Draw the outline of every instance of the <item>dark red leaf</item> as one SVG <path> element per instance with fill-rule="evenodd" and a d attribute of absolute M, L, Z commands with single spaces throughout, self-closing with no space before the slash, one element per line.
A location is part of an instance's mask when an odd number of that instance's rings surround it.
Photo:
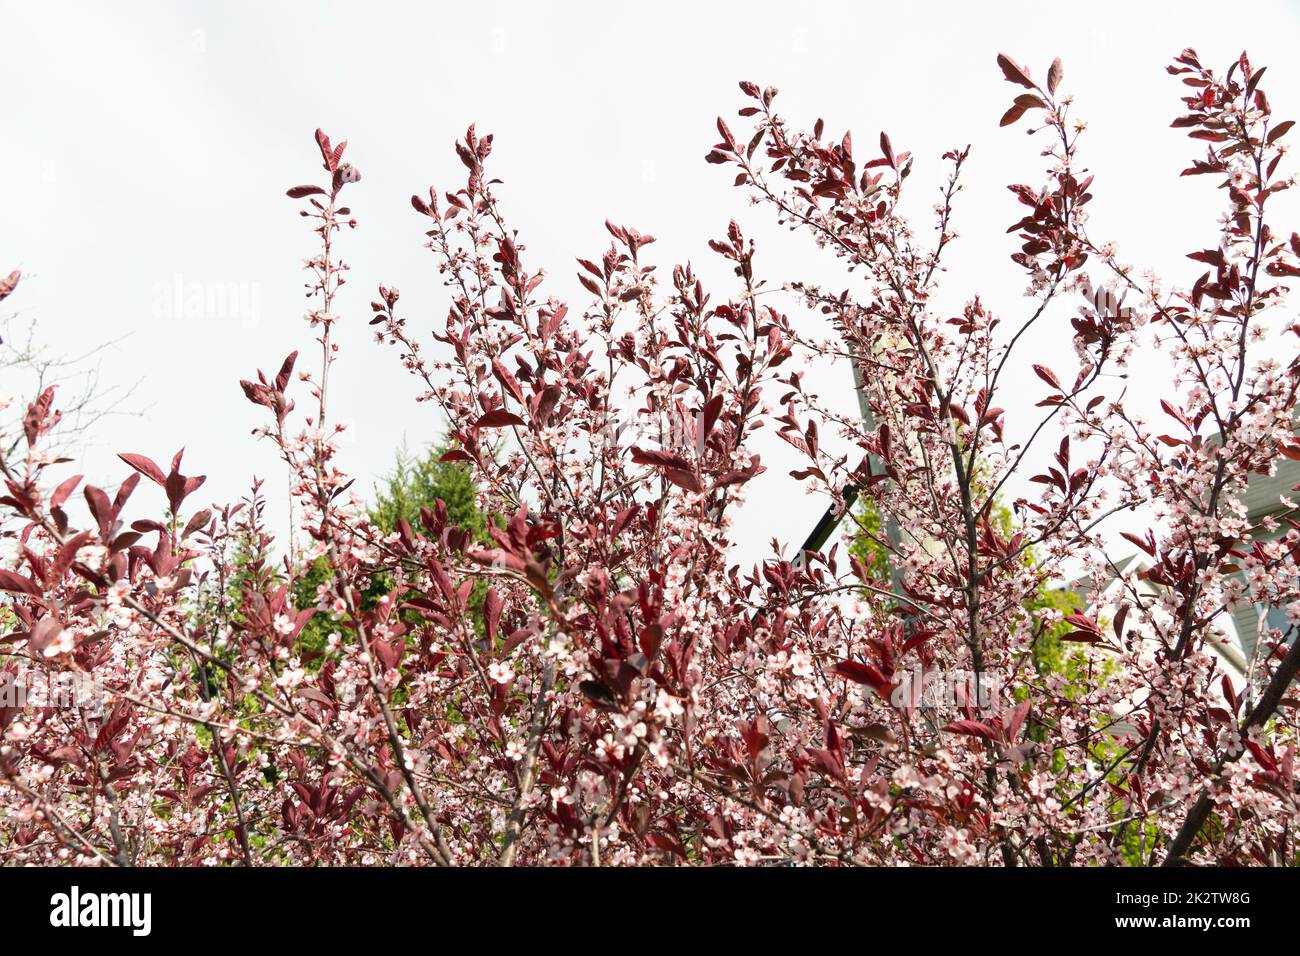
<path fill-rule="evenodd" d="M 475 428 L 490 428 L 512 426 L 525 426 L 526 422 L 516 414 L 509 412 L 504 409 L 494 409 L 481 416 L 475 423 Z"/>
<path fill-rule="evenodd" d="M 1028 73 L 1005 54 L 999 53 L 997 57 L 997 63 L 1002 70 L 1006 79 L 1011 82 L 1030 89 L 1036 88 L 1034 82 L 1029 78 Z"/>

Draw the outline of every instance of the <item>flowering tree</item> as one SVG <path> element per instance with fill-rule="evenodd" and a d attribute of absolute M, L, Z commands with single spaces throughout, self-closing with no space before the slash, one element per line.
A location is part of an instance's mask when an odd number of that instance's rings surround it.
<path fill-rule="evenodd" d="M 1292 428 L 1298 369 L 1273 344 L 1299 329 L 1279 308 L 1288 282 L 1300 274 L 1300 237 L 1281 238 L 1265 218 L 1290 122 L 1277 122 L 1246 56 L 1216 76 L 1188 49 L 1168 69 L 1187 89 L 1178 120 L 1207 150 L 1187 171 L 1224 186 L 1227 216 L 1192 258 L 1208 270 L 1184 288 L 1129 267 L 1086 227 L 1091 189 L 1058 60 L 1040 83 L 1005 55 L 997 63 L 1017 94 L 1001 123 L 1035 122 L 1048 165 L 1043 184 L 1011 186 L 1023 209 L 1016 255 L 1033 303 L 1028 315 L 1003 320 L 974 297 L 954 316 L 933 306 L 969 148 L 949 151 L 933 241 L 918 236 L 899 208 L 913 162 L 882 133 L 878 152 L 791 126 L 774 109 L 776 90 L 742 82 L 749 139 L 722 122 L 709 162 L 734 168 L 736 184 L 845 264 L 851 285 L 839 294 L 788 276 L 767 283 L 751 242 L 734 222 L 708 245 L 735 268 L 728 288 L 707 292 L 688 264 L 663 281 L 648 254 L 654 237 L 609 222 L 610 248 L 577 264 L 587 302 L 574 308 L 554 297 L 503 214 L 487 165 L 494 141 L 470 128 L 456 148 L 467 174 L 459 190 L 412 197 L 450 301 L 434 360 L 401 315 L 397 290 L 380 285 L 370 321 L 449 422 L 452 460 L 470 468 L 490 542 L 449 520 L 442 503 L 387 533 L 373 523 L 338 467 L 328 397 L 345 266 L 338 244 L 356 222 L 341 196 L 361 175 L 319 131 L 324 183 L 291 188 L 320 245 L 307 267 L 319 361 L 307 372 L 295 355 L 243 385 L 293 480 L 300 548 L 279 568 L 257 487 L 242 503 L 207 511 L 191 504 L 204 479 L 136 453 L 115 492 L 83 484 L 43 450 L 59 417 L 52 389 L 26 407 L 20 454 L 7 457 L 4 678 L 9 689 L 71 673 L 97 691 L 76 700 L 0 706 L 0 852 L 7 861 L 148 864 L 944 864 L 1294 863 L 1295 631 L 1265 633 L 1249 681 L 1233 683 L 1214 652 L 1224 609 L 1240 601 L 1300 610 L 1300 524 L 1252 528 L 1240 500 L 1248 478 L 1300 453 Z M 806 460 L 790 477 L 826 494 L 836 514 L 861 495 L 887 520 L 868 532 L 882 562 L 830 549 L 736 560 L 727 536 L 737 507 L 763 470 L 752 439 L 772 428 Z M 1147 337 L 1173 360 L 1162 419 L 1147 423 L 1125 406 L 1121 372 Z M 870 424 L 840 416 L 804 388 L 803 367 L 814 356 L 847 358 L 862 379 Z M 1095 590 L 1119 573 L 1123 595 L 1114 609 L 1064 614 L 1039 598 L 1077 560 Z M 1085 304 L 1070 321 L 1072 357 L 1023 356 L 1024 333 L 1065 299 Z M 1148 555 L 1144 581 L 1120 573 L 1101 545 L 1113 527 Z M 1034 405 L 1002 397 L 1006 369 L 1031 364 L 1044 386 Z M 830 334 L 816 341 L 796 329 L 774 301 L 822 314 Z M 1035 646 L 1051 630 L 1074 650 L 1065 665 L 1045 666 Z M 306 567 L 327 569 L 306 607 L 295 583 Z M 1134 508 L 1153 511 L 1157 530 L 1132 533 Z M 300 640 L 312 618 L 327 635 L 323 648 Z M 938 677 L 949 693 L 938 703 L 917 692 Z M 90 520 L 73 523 L 78 488 Z"/>

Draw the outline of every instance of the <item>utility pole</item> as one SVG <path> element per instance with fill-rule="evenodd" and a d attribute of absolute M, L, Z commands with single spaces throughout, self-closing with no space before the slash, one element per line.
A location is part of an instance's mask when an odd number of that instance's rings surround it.
<path fill-rule="evenodd" d="M 805 540 L 792 562 L 797 567 L 803 567 L 808 552 L 820 552 L 857 501 L 861 489 L 857 485 L 851 484 L 842 489 L 843 507 L 829 506 Z M 865 429 L 871 431 L 875 429 L 874 417 L 867 400 L 860 367 L 854 363 L 852 370 L 855 390 L 859 404 L 860 413 Z M 889 547 L 896 550 L 901 540 L 901 532 L 896 519 L 891 515 L 882 515 L 882 525 Z M 901 594 L 901 575 L 887 553 L 885 559 L 889 567 L 891 590 Z M 868 455 L 868 474 L 873 476 L 884 473 L 884 467 L 876 455 Z"/>

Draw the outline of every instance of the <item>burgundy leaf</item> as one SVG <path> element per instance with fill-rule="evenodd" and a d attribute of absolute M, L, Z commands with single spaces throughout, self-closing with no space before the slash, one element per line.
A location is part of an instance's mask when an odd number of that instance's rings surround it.
<path fill-rule="evenodd" d="M 480 429 L 513 426 L 525 426 L 526 422 L 517 415 L 502 409 L 494 409 L 481 416 L 475 423 L 475 427 Z"/>

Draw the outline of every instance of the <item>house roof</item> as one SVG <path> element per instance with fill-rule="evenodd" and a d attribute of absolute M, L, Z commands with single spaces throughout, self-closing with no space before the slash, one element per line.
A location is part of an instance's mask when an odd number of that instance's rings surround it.
<path fill-rule="evenodd" d="M 1281 503 L 1281 498 L 1290 496 L 1300 483 L 1300 462 L 1284 458 L 1279 458 L 1273 475 L 1251 475 L 1241 500 L 1247 511 L 1247 519 L 1253 524 L 1270 515 L 1279 515 L 1288 509 Z M 1230 609 L 1229 613 L 1236 643 L 1245 662 L 1251 660 L 1255 653 L 1259 629 L 1259 609 L 1255 604 L 1243 603 Z M 1105 582 L 1104 591 L 1120 576 L 1135 570 L 1145 570 L 1146 560 L 1140 555 L 1134 554 L 1115 561 L 1115 573 Z M 1089 578 L 1077 578 L 1067 583 L 1066 588 L 1091 604 L 1096 600 Z"/>

